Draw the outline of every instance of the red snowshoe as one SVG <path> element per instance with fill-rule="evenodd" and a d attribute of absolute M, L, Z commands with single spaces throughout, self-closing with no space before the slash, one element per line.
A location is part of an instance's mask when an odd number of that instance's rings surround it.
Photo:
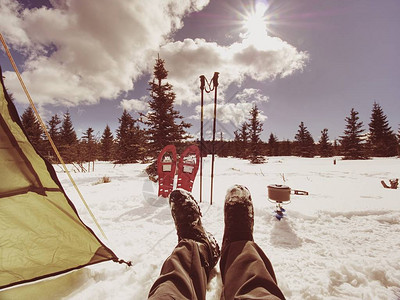
<path fill-rule="evenodd" d="M 199 149 L 196 145 L 192 145 L 187 147 L 184 151 L 180 157 L 178 165 L 178 175 L 177 188 L 181 188 L 187 191 L 191 192 L 192 190 L 194 181 L 199 167 L 200 153 Z"/>
<path fill-rule="evenodd" d="M 174 179 L 176 168 L 176 159 L 177 155 L 176 153 L 176 149 L 174 145 L 168 145 L 161 151 L 158 157 L 157 164 L 158 175 L 159 181 L 159 187 L 158 196 L 161 196 L 168 199 L 169 194 L 173 191 Z"/>

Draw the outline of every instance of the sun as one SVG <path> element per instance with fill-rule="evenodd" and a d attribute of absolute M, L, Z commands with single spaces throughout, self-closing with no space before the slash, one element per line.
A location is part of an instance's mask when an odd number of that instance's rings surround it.
<path fill-rule="evenodd" d="M 267 34 L 267 16 L 266 18 L 265 13 L 268 7 L 266 1 L 257 1 L 254 8 L 254 11 L 246 16 L 243 22 L 243 26 L 246 31 L 246 36 L 249 38 L 256 39 L 261 37 Z"/>

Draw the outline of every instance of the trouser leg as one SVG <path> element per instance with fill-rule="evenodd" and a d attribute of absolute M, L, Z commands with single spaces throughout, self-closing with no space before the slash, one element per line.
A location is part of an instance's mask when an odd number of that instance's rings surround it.
<path fill-rule="evenodd" d="M 167 258 L 162 267 L 160 275 L 153 285 L 149 293 L 149 299 L 201 299 L 205 299 L 207 283 L 207 274 L 204 265 L 204 258 L 207 252 L 204 245 L 188 239 L 184 239 L 179 242 L 170 256 Z"/>
<path fill-rule="evenodd" d="M 286 299 L 278 287 L 272 265 L 267 257 L 259 246 L 255 243 L 251 241 L 237 241 L 226 245 L 223 250 L 220 263 L 220 267 L 223 284 L 223 296 L 225 300 L 236 299 Z"/>

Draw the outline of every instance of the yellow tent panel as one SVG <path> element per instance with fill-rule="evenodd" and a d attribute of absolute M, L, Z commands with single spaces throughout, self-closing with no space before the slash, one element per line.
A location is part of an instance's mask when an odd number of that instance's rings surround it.
<path fill-rule="evenodd" d="M 0 91 L 0 289 L 62 273 L 88 265 L 109 260 L 117 260 L 115 254 L 100 241 L 89 227 L 81 221 L 74 206 L 64 192 L 52 166 L 36 152 L 23 131 L 20 120 L 14 105 L 7 94 L 0 71 L 1 86 Z"/>

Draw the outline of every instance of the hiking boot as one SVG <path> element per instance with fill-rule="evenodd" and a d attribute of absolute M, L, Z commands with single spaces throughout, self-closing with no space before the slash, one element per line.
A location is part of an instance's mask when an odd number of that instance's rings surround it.
<path fill-rule="evenodd" d="M 250 191 L 245 186 L 239 185 L 235 185 L 226 192 L 224 210 L 225 226 L 222 247 L 222 251 L 229 243 L 244 240 L 253 241 L 254 212 Z"/>
<path fill-rule="evenodd" d="M 204 230 L 201 221 L 201 217 L 202 215 L 198 204 L 190 192 L 183 189 L 177 189 L 172 191 L 169 197 L 169 201 L 171 209 L 171 213 L 174 220 L 179 242 L 183 239 L 190 239 L 206 246 L 207 254 L 202 256 L 204 265 L 208 275 L 211 270 L 216 264 L 220 256 L 220 250 L 218 244 L 212 234 Z"/>

